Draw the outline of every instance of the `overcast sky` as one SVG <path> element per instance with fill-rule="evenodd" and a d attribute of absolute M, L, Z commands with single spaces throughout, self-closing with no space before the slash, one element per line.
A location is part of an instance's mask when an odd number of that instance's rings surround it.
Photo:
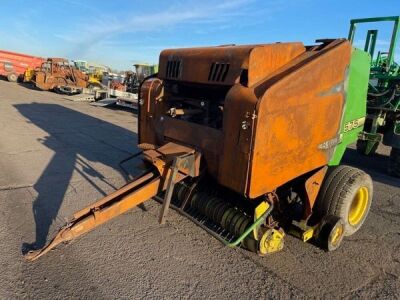
<path fill-rule="evenodd" d="M 130 69 L 134 62 L 157 63 L 159 51 L 168 48 L 230 44 L 264 43 L 280 41 L 301 41 L 308 44 L 319 38 L 347 37 L 350 18 L 386 16 L 400 13 L 400 0 L 252 0 L 222 0 L 218 1 L 200 0 L 136 1 L 122 0 L 59 0 L 55 1 L 47 0 L 0 0 L 0 49 L 4 49 L 47 57 L 66 57 L 70 59 L 81 59 L 98 62 L 119 69 Z M 378 38 L 378 46 L 384 48 L 387 44 L 388 29 L 382 28 Z M 363 36 L 356 36 L 357 43 L 361 46 Z"/>

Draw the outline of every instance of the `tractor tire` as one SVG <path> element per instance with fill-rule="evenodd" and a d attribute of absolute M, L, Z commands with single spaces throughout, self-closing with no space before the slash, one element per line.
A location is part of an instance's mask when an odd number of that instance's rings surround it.
<path fill-rule="evenodd" d="M 389 169 L 389 174 L 396 177 L 400 177 L 400 148 L 396 148 L 392 147 L 390 154 Z"/>
<path fill-rule="evenodd" d="M 366 218 L 370 209 L 373 195 L 373 186 L 371 177 L 363 171 L 359 169 L 349 166 L 341 165 L 334 167 L 330 167 L 325 177 L 317 198 L 317 210 L 319 215 L 323 218 L 330 215 L 335 216 L 343 220 L 345 227 L 344 236 L 350 236 L 360 229 Z"/>
<path fill-rule="evenodd" d="M 364 155 L 369 155 L 367 156 L 374 155 L 379 145 L 379 143 L 375 143 L 375 144 L 371 150 L 370 153 L 366 154 L 367 142 L 368 141 L 362 140 L 357 140 L 356 148 L 358 153 Z"/>
<path fill-rule="evenodd" d="M 16 75 L 17 74 L 11 73 L 7 75 L 7 78 L 9 82 L 17 82 L 18 78 L 18 76 Z"/>

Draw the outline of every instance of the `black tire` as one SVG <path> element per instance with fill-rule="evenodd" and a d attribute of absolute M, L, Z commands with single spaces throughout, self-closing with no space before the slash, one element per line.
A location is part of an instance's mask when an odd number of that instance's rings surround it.
<path fill-rule="evenodd" d="M 366 218 L 370 209 L 373 196 L 373 187 L 371 177 L 363 171 L 359 169 L 349 166 L 342 165 L 334 167 L 330 167 L 325 177 L 317 199 L 317 210 L 319 215 L 323 218 L 329 215 L 332 215 L 342 219 L 345 225 L 345 236 L 350 236 L 360 229 Z"/>
<path fill-rule="evenodd" d="M 332 251 L 336 250 L 340 246 L 344 236 L 345 225 L 343 220 L 336 216 L 329 215 L 325 217 L 322 220 L 319 228 L 317 237 L 317 241 L 321 247 L 328 251 Z"/>
<path fill-rule="evenodd" d="M 18 76 L 16 75 L 17 74 L 11 73 L 7 75 L 7 78 L 9 82 L 17 82 L 18 78 Z"/>
<path fill-rule="evenodd" d="M 366 154 L 367 143 L 369 143 L 365 140 L 357 140 L 356 148 L 358 153 L 364 155 L 374 155 L 379 145 L 379 143 L 377 142 L 375 143 L 370 152 L 371 153 Z"/>
<path fill-rule="evenodd" d="M 389 174 L 396 177 L 400 177 L 400 149 L 392 147 L 390 154 L 389 169 Z"/>

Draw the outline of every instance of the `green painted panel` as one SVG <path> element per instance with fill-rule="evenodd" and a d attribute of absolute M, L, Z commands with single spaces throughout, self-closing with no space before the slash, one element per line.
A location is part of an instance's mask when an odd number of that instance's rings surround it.
<path fill-rule="evenodd" d="M 340 131 L 341 141 L 335 148 L 334 153 L 328 165 L 337 165 L 339 164 L 348 145 L 355 142 L 358 138 L 358 134 L 362 131 L 363 127 L 362 122 L 366 116 L 367 94 L 371 59 L 369 54 L 361 50 L 353 48 L 352 55 L 347 79 L 345 85 L 345 92 L 346 98 Z"/>

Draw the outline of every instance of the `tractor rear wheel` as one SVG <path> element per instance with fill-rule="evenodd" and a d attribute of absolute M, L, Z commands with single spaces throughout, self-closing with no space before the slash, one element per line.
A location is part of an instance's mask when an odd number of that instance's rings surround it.
<path fill-rule="evenodd" d="M 18 76 L 16 75 L 17 74 L 11 73 L 7 75 L 7 78 L 9 82 L 17 82 L 18 78 Z"/>
<path fill-rule="evenodd" d="M 389 172 L 392 176 L 399 177 L 400 177 L 400 148 L 396 148 L 392 147 L 390 155 L 389 168 Z"/>
<path fill-rule="evenodd" d="M 350 166 L 340 165 L 329 169 L 320 190 L 317 201 L 317 209 L 320 216 L 323 217 L 330 215 L 340 218 L 344 221 L 345 229 L 344 236 L 350 236 L 360 229 L 366 218 L 370 209 L 373 193 L 373 187 L 371 177 L 363 171 L 359 169 Z"/>

